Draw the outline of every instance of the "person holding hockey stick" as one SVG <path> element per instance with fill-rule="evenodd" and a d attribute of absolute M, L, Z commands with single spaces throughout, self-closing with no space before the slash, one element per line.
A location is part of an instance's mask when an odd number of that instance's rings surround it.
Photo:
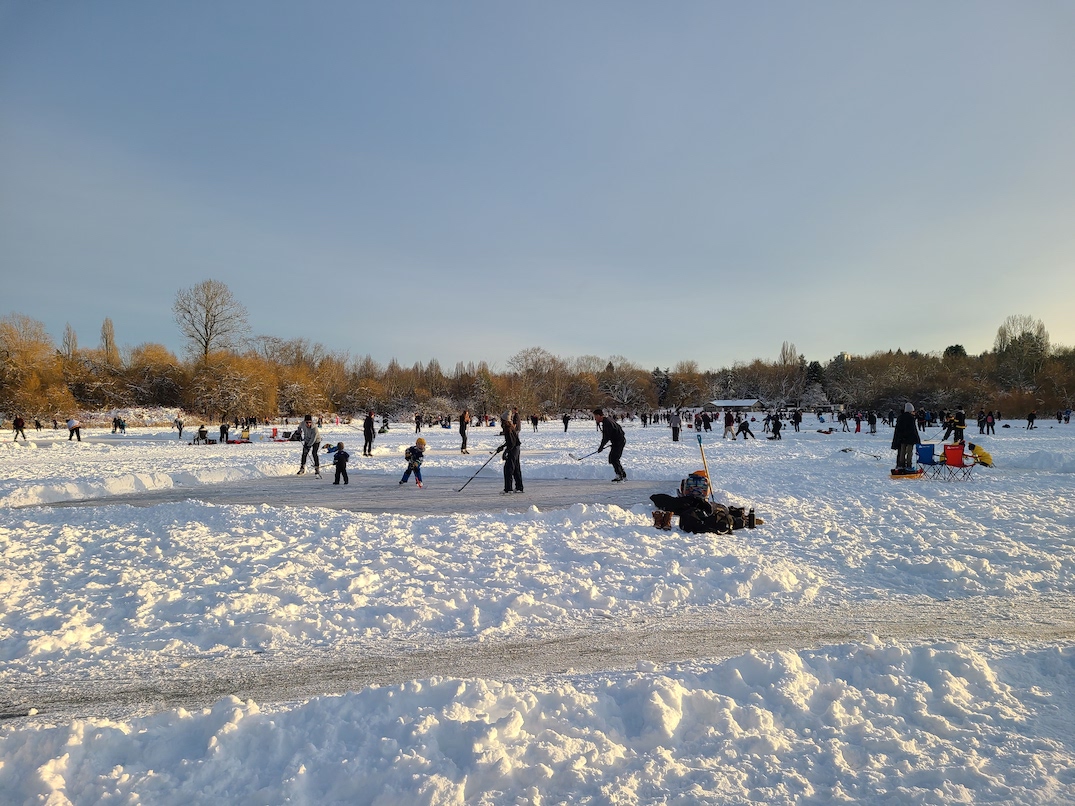
<path fill-rule="evenodd" d="M 418 437 L 413 446 L 407 448 L 404 454 L 407 466 L 403 475 L 399 483 L 401 485 L 405 484 L 413 472 L 417 487 L 422 488 L 423 484 L 421 470 L 421 465 L 424 459 L 424 452 L 427 444 L 424 438 Z"/>
<path fill-rule="evenodd" d="M 313 423 L 312 415 L 307 414 L 304 419 L 303 424 L 298 428 L 302 442 L 302 452 L 299 471 L 297 475 L 305 474 L 307 458 L 312 454 L 315 477 L 320 478 L 319 464 L 320 434 L 319 429 Z"/>
<path fill-rule="evenodd" d="M 518 426 L 513 420 L 510 412 L 505 411 L 502 421 L 502 434 L 505 441 L 502 447 L 502 460 L 504 464 L 504 493 L 511 493 L 514 481 L 514 492 L 520 493 L 524 491 L 521 473 L 521 445 Z"/>
<path fill-rule="evenodd" d="M 627 479 L 627 475 L 620 461 L 626 441 L 622 427 L 610 417 L 606 417 L 601 408 L 594 408 L 593 414 L 601 430 L 602 438 L 597 452 L 604 450 L 605 445 L 610 443 L 611 447 L 608 462 L 613 468 L 617 476 L 612 482 L 622 482 Z"/>

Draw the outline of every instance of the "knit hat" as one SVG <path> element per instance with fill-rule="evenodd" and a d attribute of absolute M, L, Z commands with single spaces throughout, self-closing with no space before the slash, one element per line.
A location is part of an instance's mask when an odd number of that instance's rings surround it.
<path fill-rule="evenodd" d="M 426 442 L 423 438 L 419 437 L 416 441 L 416 446 L 423 450 L 426 446 Z"/>
<path fill-rule="evenodd" d="M 912 403 L 909 402 L 905 404 L 904 409 L 905 412 L 913 413 L 915 411 L 914 407 Z"/>

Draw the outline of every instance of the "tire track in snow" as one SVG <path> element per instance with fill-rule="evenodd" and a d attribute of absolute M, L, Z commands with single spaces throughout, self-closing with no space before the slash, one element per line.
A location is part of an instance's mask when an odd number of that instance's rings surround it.
<path fill-rule="evenodd" d="M 54 671 L 48 677 L 4 675 L 11 698 L 0 702 L 0 718 L 49 722 L 80 718 L 127 719 L 177 707 L 197 710 L 230 695 L 264 704 L 286 702 L 433 677 L 512 679 L 622 671 L 649 665 L 722 660 L 749 652 L 804 651 L 828 645 L 869 641 L 872 635 L 885 642 L 917 643 L 1002 641 L 1052 643 L 1075 640 L 1075 607 L 1064 597 L 1019 596 L 1001 599 L 981 597 L 945 601 L 919 598 L 849 601 L 769 609 L 725 608 L 616 624 L 609 621 L 568 635 L 507 642 L 441 639 L 436 646 L 407 647 L 393 652 L 371 652 L 369 648 L 331 646 L 300 656 L 293 653 L 268 653 L 178 659 L 174 666 L 127 669 L 121 677 L 87 680 Z"/>

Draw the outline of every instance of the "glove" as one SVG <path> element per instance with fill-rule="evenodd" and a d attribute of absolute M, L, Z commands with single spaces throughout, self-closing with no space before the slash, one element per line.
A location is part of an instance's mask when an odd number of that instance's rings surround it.
<path fill-rule="evenodd" d="M 500 453 L 505 449 L 506 445 L 506 443 L 501 445 L 495 450 L 495 453 Z"/>

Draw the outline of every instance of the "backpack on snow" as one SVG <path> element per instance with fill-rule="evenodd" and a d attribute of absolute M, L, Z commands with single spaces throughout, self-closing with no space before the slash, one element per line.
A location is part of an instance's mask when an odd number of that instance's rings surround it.
<path fill-rule="evenodd" d="M 705 499 L 709 496 L 709 481 L 704 471 L 696 471 L 680 482 L 680 495 L 696 498 Z"/>

